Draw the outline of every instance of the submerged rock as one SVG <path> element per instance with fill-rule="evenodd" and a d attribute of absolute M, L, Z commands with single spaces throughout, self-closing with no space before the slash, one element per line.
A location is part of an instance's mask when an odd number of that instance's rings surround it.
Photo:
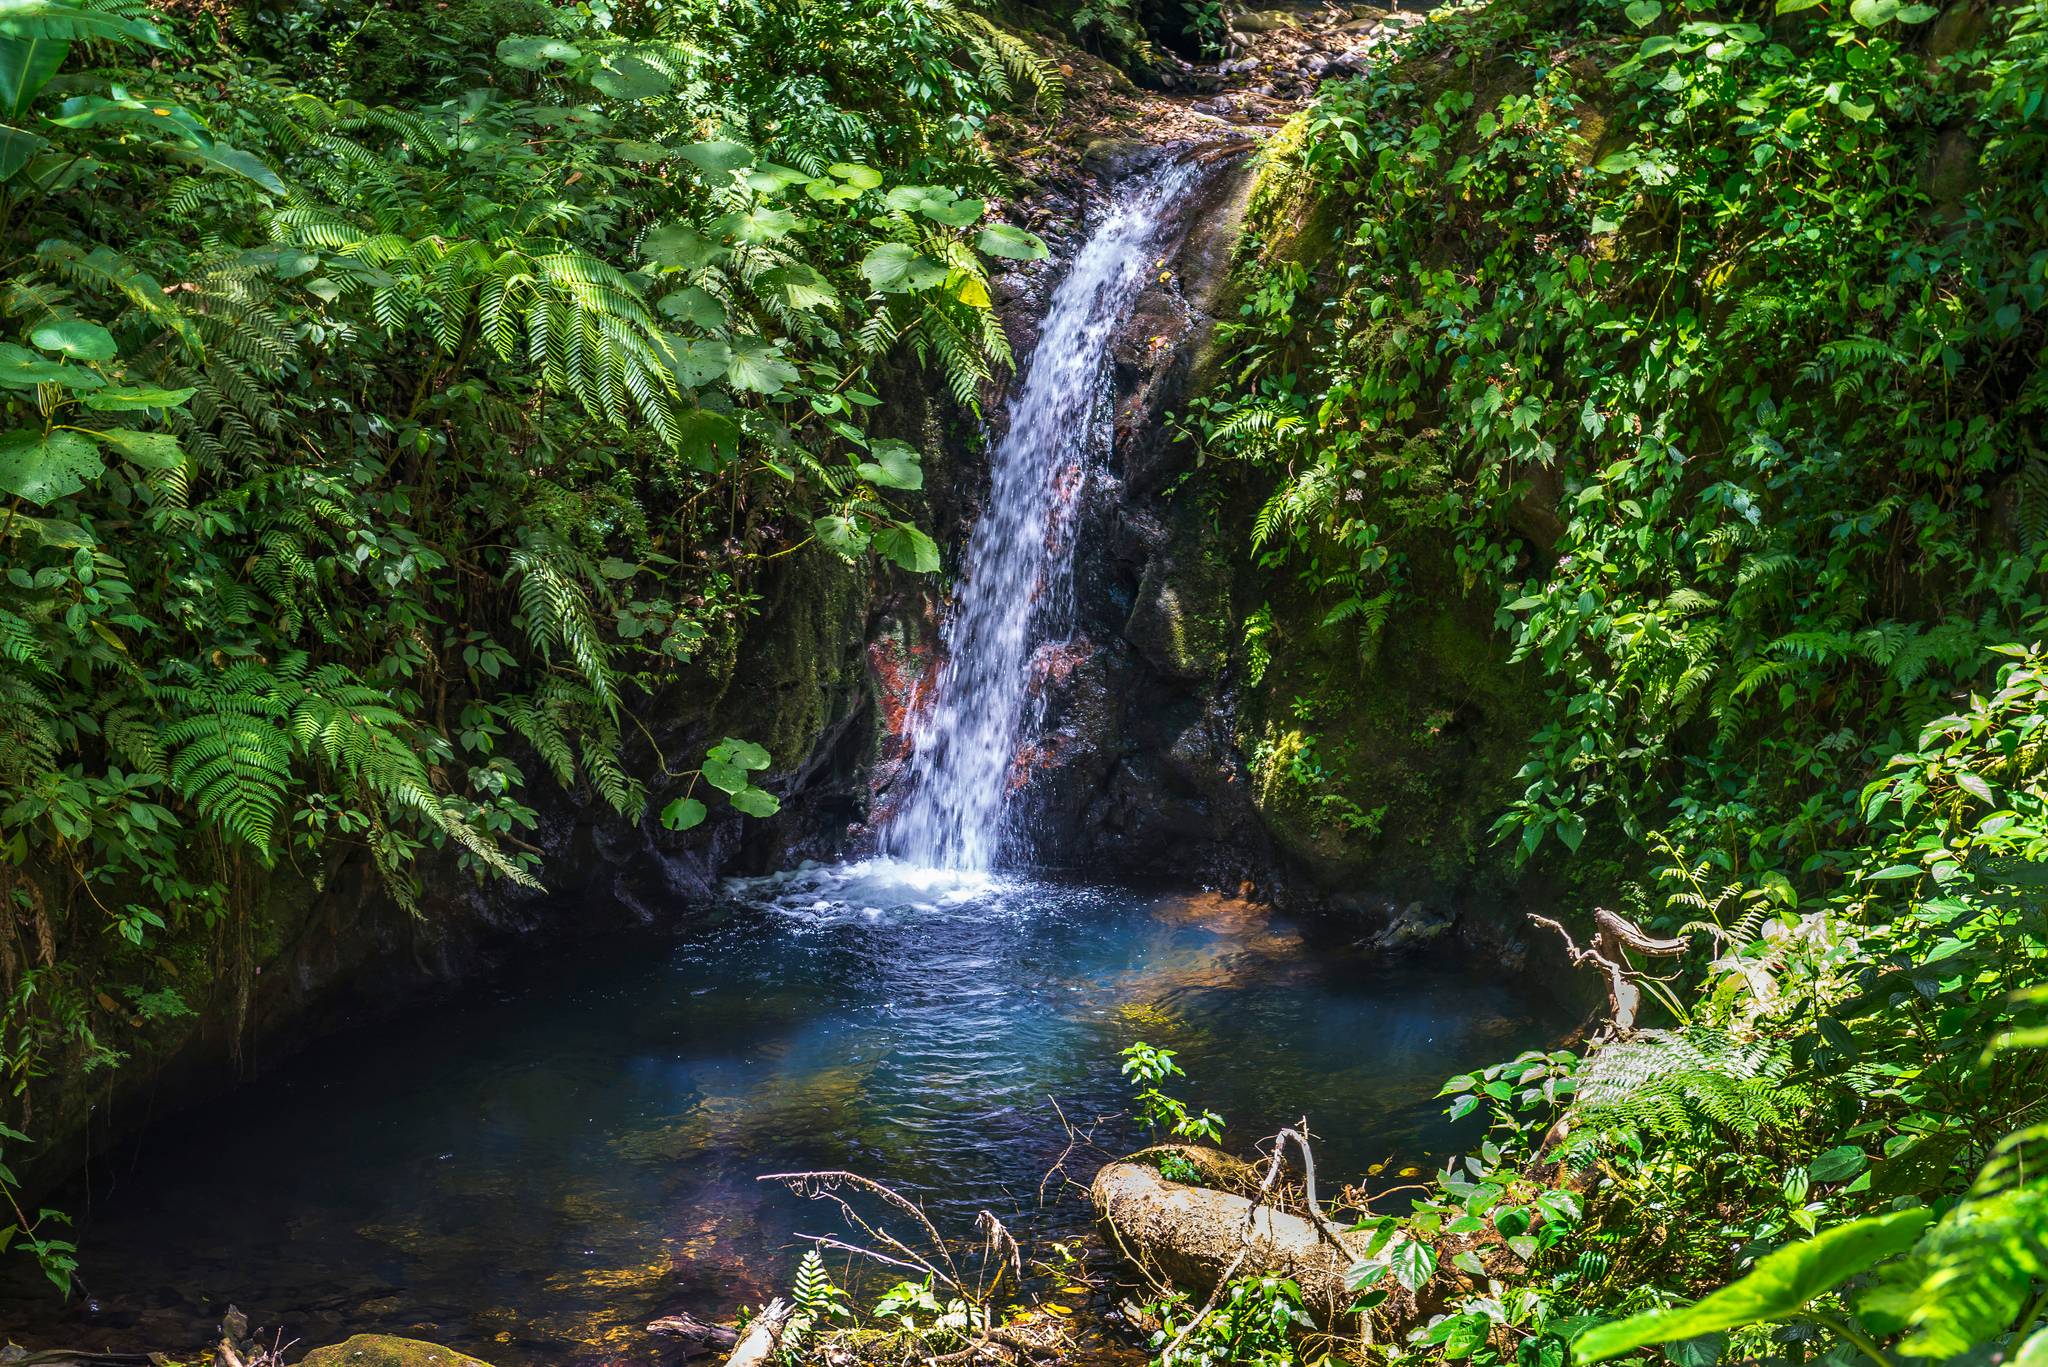
<path fill-rule="evenodd" d="M 430 1342 L 377 1334 L 357 1334 L 341 1344 L 313 1349 L 301 1362 L 300 1367 L 490 1367 L 480 1360 Z"/>

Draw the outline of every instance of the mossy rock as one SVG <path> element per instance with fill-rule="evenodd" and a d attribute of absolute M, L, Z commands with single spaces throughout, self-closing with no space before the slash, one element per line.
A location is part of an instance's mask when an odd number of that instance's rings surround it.
<path fill-rule="evenodd" d="M 315 1349 L 302 1359 L 299 1367 L 490 1367 L 480 1360 L 430 1342 L 378 1334 L 358 1334 L 340 1344 Z"/>

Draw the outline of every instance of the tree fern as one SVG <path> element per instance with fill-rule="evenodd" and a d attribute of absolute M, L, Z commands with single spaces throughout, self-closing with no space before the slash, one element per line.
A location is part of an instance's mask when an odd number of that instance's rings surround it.
<path fill-rule="evenodd" d="M 1741 1043 L 1720 1030 L 1696 1026 L 1676 1031 L 1647 1030 L 1594 1051 L 1582 1065 L 1564 1155 L 1576 1161 L 1587 1161 L 1617 1134 L 1629 1130 L 1673 1140 L 1715 1126 L 1745 1138 L 1790 1124 L 1808 1099 L 1803 1089 L 1785 1083 L 1789 1059 L 1775 1047 L 1762 1042 Z"/>
<path fill-rule="evenodd" d="M 265 862 L 270 861 L 277 820 L 291 779 L 291 745 L 279 723 L 287 711 L 268 672 L 254 663 L 240 663 L 216 672 L 178 661 L 151 691 L 168 716 L 161 733 L 168 782 L 228 837 L 251 848 Z"/>

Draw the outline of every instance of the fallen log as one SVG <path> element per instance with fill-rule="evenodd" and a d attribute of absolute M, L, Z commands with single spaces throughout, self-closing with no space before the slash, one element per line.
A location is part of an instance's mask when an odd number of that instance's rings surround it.
<path fill-rule="evenodd" d="M 764 1367 L 775 1358 L 785 1331 L 795 1312 L 795 1305 L 778 1297 L 771 1300 L 750 1323 L 726 1362 L 726 1367 Z"/>
<path fill-rule="evenodd" d="M 1342 1333 L 1356 1327 L 1357 1318 L 1348 1311 L 1356 1296 L 1345 1285 L 1345 1272 L 1363 1253 L 1364 1239 L 1233 1193 L 1169 1181 L 1151 1163 L 1124 1161 L 1107 1164 L 1090 1185 L 1095 1212 L 1113 1246 L 1148 1273 L 1199 1294 L 1210 1292 L 1234 1268 L 1242 1275 L 1273 1273 L 1288 1277 L 1301 1288 L 1303 1305 L 1323 1328 Z"/>
<path fill-rule="evenodd" d="M 648 1322 L 646 1332 L 672 1337 L 682 1341 L 682 1355 L 686 1357 L 705 1355 L 719 1348 L 730 1349 L 736 1346 L 738 1335 L 732 1328 L 705 1323 L 684 1311 Z"/>

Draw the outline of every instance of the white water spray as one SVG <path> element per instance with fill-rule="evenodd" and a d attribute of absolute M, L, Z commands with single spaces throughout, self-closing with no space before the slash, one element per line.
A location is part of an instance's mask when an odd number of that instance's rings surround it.
<path fill-rule="evenodd" d="M 1052 297 L 1041 335 L 1009 410 L 1009 427 L 994 451 L 989 499 L 970 536 L 959 593 L 943 630 L 943 663 L 931 685 L 931 702 L 912 734 L 908 798 L 886 830 L 884 848 L 914 866 L 985 872 L 1005 853 L 1009 794 L 1022 778 L 1013 772 L 1017 751 L 1037 731 L 1042 694 L 1033 687 L 1034 655 L 1072 634 L 1073 511 L 1087 465 L 1107 444 L 1106 361 L 1113 334 L 1146 276 L 1162 219 L 1194 175 L 1191 167 L 1168 162 L 1120 194 L 1075 257 Z"/>

